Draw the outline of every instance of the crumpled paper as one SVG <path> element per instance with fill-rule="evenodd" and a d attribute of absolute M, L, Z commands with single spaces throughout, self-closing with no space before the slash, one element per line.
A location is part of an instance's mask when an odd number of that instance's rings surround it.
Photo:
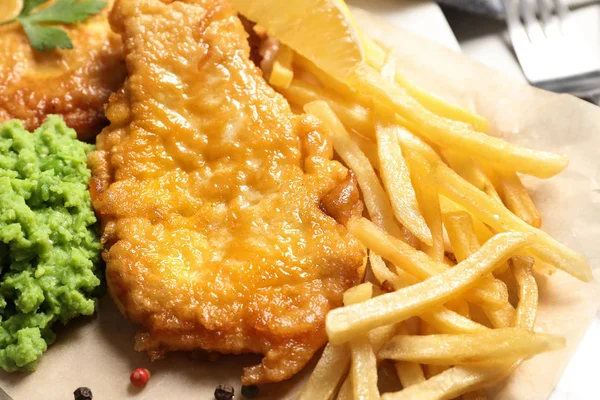
<path fill-rule="evenodd" d="M 600 148 L 600 109 L 570 96 L 547 93 L 516 82 L 498 72 L 475 63 L 441 46 L 398 28 L 361 10 L 354 9 L 355 16 L 364 31 L 397 51 L 400 70 L 422 87 L 484 115 L 494 123 L 496 134 L 510 141 L 536 148 L 566 153 L 572 159 L 569 168 L 559 176 L 546 181 L 525 180 L 544 218 L 543 228 L 555 237 L 585 255 L 597 273 L 600 269 L 600 188 L 599 184 L 600 166 L 596 154 Z M 197 358 L 192 354 L 170 354 L 163 360 L 151 363 L 147 356 L 133 351 L 134 325 L 122 317 L 109 297 L 101 299 L 98 314 L 92 319 L 80 318 L 59 332 L 57 341 L 42 358 L 35 373 L 0 373 L 0 386 L 16 400 L 42 399 L 49 400 L 70 399 L 74 390 L 81 385 L 91 387 L 95 399 L 210 399 L 218 383 L 231 383 L 239 394 L 239 379 L 243 367 L 257 362 L 256 356 L 221 356 L 217 362 Z M 539 331 L 563 335 L 567 338 L 567 348 L 561 351 L 542 355 L 526 362 L 507 380 L 489 392 L 496 399 L 517 399 L 542 400 L 549 396 L 600 304 L 600 286 L 596 283 L 584 284 L 558 271 L 553 277 L 539 279 L 541 300 L 537 327 Z M 295 399 L 314 364 L 314 360 L 301 374 L 284 383 L 267 385 L 261 388 L 261 399 Z M 152 373 L 150 383 L 142 390 L 129 385 L 129 372 L 138 367 L 148 367 Z"/>

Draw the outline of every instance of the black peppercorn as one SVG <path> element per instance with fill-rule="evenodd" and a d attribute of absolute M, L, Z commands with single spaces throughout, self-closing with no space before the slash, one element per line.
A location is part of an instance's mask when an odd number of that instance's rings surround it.
<path fill-rule="evenodd" d="M 219 384 L 215 390 L 214 395 L 214 396 L 216 400 L 229 400 L 233 399 L 234 395 L 234 389 L 232 386 L 225 384 Z"/>
<path fill-rule="evenodd" d="M 254 398 L 258 397 L 259 391 L 259 390 L 258 386 L 253 385 L 251 386 L 242 386 L 241 391 L 242 395 L 247 398 Z"/>
<path fill-rule="evenodd" d="M 74 400 L 92 400 L 93 398 L 92 392 L 89 388 L 85 387 L 78 387 L 74 392 Z"/>

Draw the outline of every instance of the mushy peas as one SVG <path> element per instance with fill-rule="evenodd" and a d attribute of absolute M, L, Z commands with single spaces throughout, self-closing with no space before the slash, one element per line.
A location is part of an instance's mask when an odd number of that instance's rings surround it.
<path fill-rule="evenodd" d="M 20 121 L 15 120 L 0 124 L 0 367 L 8 371 L 34 369 L 40 356 L 54 340 L 53 325 L 57 320 L 64 324 L 76 316 L 93 314 L 95 307 L 94 291 L 100 284 L 98 263 L 100 246 L 95 228 L 96 218 L 92 209 L 88 187 L 90 172 L 86 165 L 86 156 L 93 146 L 77 141 L 75 131 L 67 127 L 62 119 L 56 116 L 49 116 L 47 121 L 33 133 L 26 131 Z"/>

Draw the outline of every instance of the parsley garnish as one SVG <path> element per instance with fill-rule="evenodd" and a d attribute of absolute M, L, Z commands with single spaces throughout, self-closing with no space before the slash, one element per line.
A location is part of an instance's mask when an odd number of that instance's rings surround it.
<path fill-rule="evenodd" d="M 46 8 L 33 12 L 37 7 L 49 1 L 50 0 L 24 0 L 20 14 L 16 18 L 0 23 L 0 26 L 14 22 L 19 22 L 22 26 L 29 40 L 32 47 L 43 52 L 47 49 L 51 50 L 56 48 L 67 49 L 73 49 L 72 41 L 64 30 L 54 27 L 45 25 L 49 23 L 62 23 L 69 24 L 85 20 L 91 16 L 100 12 L 108 3 L 100 0 L 60 0 Z"/>

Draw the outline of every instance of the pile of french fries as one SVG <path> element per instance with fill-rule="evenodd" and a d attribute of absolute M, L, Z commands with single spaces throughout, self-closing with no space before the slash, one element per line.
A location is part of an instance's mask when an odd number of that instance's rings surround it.
<path fill-rule="evenodd" d="M 563 170 L 568 162 L 565 156 L 523 148 L 487 134 L 490 123 L 479 115 L 446 102 L 414 86 L 397 71 L 395 54 L 367 38 L 367 59 L 342 82 L 318 69 L 313 63 L 281 44 L 272 64 L 263 70 L 269 81 L 288 100 L 295 111 L 309 113 L 322 121 L 338 157 L 355 172 L 368 217 L 350 219 L 346 228 L 370 250 L 366 282 L 345 292 L 344 306 L 329 312 L 325 326 L 330 340 L 299 399 L 449 399 L 460 397 L 471 400 L 486 398 L 484 389 L 509 376 L 523 361 L 538 354 L 564 348 L 565 338 L 534 332 L 539 292 L 533 272 L 550 275 L 559 269 L 585 282 L 592 279 L 591 270 L 585 259 L 540 230 L 541 217 L 517 174 L 548 178 Z M 377 369 L 382 363 L 393 364 L 402 389 L 380 395 Z"/>

